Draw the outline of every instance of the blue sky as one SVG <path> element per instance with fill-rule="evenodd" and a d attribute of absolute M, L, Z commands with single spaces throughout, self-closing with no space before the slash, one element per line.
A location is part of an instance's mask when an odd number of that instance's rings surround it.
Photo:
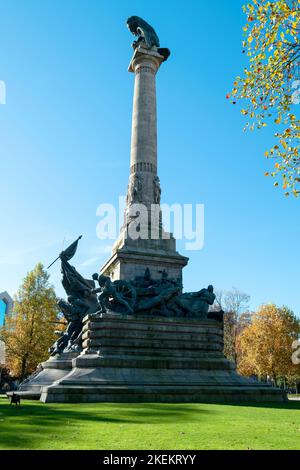
<path fill-rule="evenodd" d="M 117 203 L 120 194 L 125 194 L 128 180 L 133 76 L 126 71 L 132 54 L 131 46 L 132 38 L 125 26 L 126 17 L 133 15 L 143 16 L 157 31 L 163 47 L 170 47 L 172 54 L 168 62 L 162 66 L 157 78 L 158 85 L 159 173 L 163 189 L 163 203 L 205 203 L 205 245 L 201 251 L 185 252 L 181 241 L 177 248 L 191 259 L 184 273 L 185 290 L 197 290 L 211 283 L 218 289 L 228 289 L 235 286 L 251 295 L 251 307 L 255 308 L 263 302 L 286 304 L 300 314 L 299 294 L 299 201 L 285 198 L 264 175 L 272 166 L 262 155 L 273 144 L 272 127 L 260 132 L 243 133 L 244 119 L 237 108 L 224 99 L 236 75 L 242 72 L 245 58 L 241 53 L 242 29 L 244 21 L 240 0 L 207 2 L 196 0 L 177 1 L 72 0 L 0 0 L 0 79 L 7 83 L 7 104 L 0 106 L 0 148 L 1 170 L 0 200 L 1 218 L 0 243 L 0 291 L 15 292 L 25 275 L 40 260 L 47 266 L 57 256 L 63 244 L 83 233 L 84 237 L 73 262 L 84 275 L 89 276 L 101 266 L 108 256 L 110 241 L 99 241 L 96 235 L 96 209 L 100 203 Z M 50 269 L 52 280 L 61 296 L 59 264 Z"/>

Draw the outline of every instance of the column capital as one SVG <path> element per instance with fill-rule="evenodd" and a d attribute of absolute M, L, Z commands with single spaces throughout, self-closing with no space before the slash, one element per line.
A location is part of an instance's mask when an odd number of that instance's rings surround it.
<path fill-rule="evenodd" d="M 144 63 L 151 64 L 153 68 L 153 72 L 156 73 L 160 66 L 162 62 L 166 61 L 165 57 L 160 54 L 156 51 L 152 49 L 151 50 L 138 46 L 135 50 L 132 58 L 128 68 L 128 71 L 132 73 L 136 73 L 137 67 Z"/>

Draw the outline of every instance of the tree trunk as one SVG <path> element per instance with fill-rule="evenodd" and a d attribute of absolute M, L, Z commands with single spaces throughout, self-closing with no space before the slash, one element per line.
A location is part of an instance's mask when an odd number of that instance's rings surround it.
<path fill-rule="evenodd" d="M 20 379 L 21 383 L 25 378 L 27 369 L 27 354 L 22 358 L 21 367 L 21 375 Z"/>

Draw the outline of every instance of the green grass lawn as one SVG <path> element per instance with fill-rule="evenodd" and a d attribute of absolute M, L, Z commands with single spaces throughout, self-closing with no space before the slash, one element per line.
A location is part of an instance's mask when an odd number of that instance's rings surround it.
<path fill-rule="evenodd" d="M 0 398 L 0 449 L 111 449 L 116 450 L 135 449 L 155 450 L 213 449 L 300 449 L 300 403 L 295 401 L 286 404 L 241 406 L 235 405 L 189 404 L 74 404 L 44 404 L 33 401 L 23 401 L 21 408 L 10 407 L 7 399 Z"/>

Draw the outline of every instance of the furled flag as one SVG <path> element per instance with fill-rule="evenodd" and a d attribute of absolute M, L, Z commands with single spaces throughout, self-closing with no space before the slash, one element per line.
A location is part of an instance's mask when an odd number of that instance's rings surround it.
<path fill-rule="evenodd" d="M 69 261 L 75 254 L 77 250 L 78 243 L 82 236 L 80 236 L 76 241 L 71 244 L 68 248 L 60 253 L 60 258 L 62 259 L 63 257 L 64 261 Z"/>

